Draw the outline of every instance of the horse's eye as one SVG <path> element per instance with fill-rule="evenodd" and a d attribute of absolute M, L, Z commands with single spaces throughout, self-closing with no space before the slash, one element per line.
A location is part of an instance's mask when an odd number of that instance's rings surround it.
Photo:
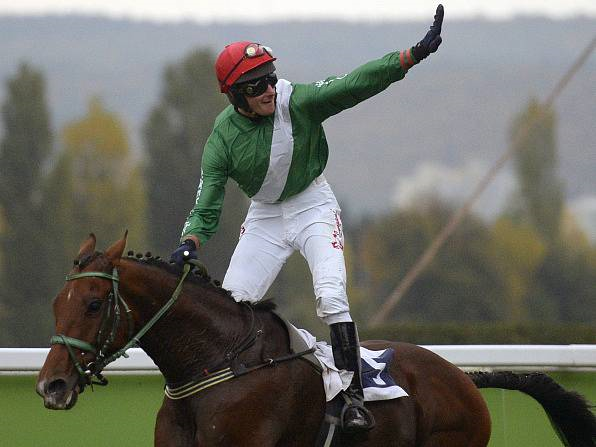
<path fill-rule="evenodd" d="M 101 308 L 102 304 L 102 301 L 98 300 L 94 300 L 88 305 L 87 312 L 90 313 L 94 313 L 98 312 Z"/>

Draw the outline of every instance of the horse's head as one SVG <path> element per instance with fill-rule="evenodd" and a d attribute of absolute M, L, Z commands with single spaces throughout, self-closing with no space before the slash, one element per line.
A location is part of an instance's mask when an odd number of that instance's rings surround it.
<path fill-rule="evenodd" d="M 118 276 L 114 267 L 122 255 L 126 242 L 126 236 L 112 245 L 104 254 L 95 251 L 96 239 L 92 233 L 81 245 L 74 267 L 67 276 L 65 285 L 55 298 L 53 305 L 55 320 L 56 335 L 52 337 L 50 351 L 39 374 L 36 388 L 39 395 L 43 397 L 45 406 L 51 409 L 69 409 L 73 407 L 79 394 L 91 381 L 91 377 L 95 375 L 101 380 L 101 366 L 97 367 L 96 362 L 126 344 L 126 325 L 132 325 L 130 321 L 121 323 L 129 313 L 125 303 L 121 306 L 118 290 Z"/>

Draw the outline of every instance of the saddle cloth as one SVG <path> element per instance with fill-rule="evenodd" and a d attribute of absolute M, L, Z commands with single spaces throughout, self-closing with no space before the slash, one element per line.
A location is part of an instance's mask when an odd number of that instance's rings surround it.
<path fill-rule="evenodd" d="M 361 347 L 362 374 L 363 388 L 365 401 L 385 400 L 408 396 L 407 392 L 395 383 L 386 368 L 394 355 L 394 350 L 390 348 L 379 351 L 374 351 Z M 315 337 L 304 329 L 299 329 L 293 326 L 288 328 L 297 332 L 309 348 L 315 347 L 314 355 L 323 369 L 322 375 L 327 402 L 329 402 L 343 390 L 347 389 L 352 380 L 353 372 L 344 370 L 338 370 L 334 363 L 332 349 L 330 345 L 323 341 L 317 341 Z"/>

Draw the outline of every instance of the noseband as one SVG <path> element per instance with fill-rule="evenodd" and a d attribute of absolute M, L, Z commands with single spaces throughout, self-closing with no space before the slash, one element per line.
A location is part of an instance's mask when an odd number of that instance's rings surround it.
<path fill-rule="evenodd" d="M 185 264 L 180 280 L 170 299 L 137 334 L 133 335 L 134 325 L 130 308 L 122 297 L 118 290 L 119 278 L 116 266 L 111 274 L 103 272 L 84 272 L 65 276 L 68 281 L 91 277 L 107 279 L 112 281 L 112 288 L 107 299 L 108 304 L 97 336 L 95 346 L 85 341 L 61 334 L 51 336 L 50 345 L 60 344 L 64 345 L 68 351 L 71 360 L 79 375 L 78 384 L 82 393 L 85 386 L 94 384 L 105 386 L 108 382 L 101 373 L 106 366 L 121 357 L 128 357 L 127 350 L 138 345 L 140 339 L 170 308 L 177 300 L 182 290 L 182 285 L 191 268 L 190 264 Z M 127 317 L 128 335 L 128 341 L 124 347 L 108 356 L 107 351 L 116 338 L 117 330 L 120 323 L 121 311 L 121 305 Z M 74 349 L 95 354 L 95 360 L 89 363 L 83 367 L 74 353 Z M 111 317 L 111 327 L 103 342 L 104 334 L 108 329 Z M 93 381 L 93 377 L 97 377 L 97 381 Z"/>

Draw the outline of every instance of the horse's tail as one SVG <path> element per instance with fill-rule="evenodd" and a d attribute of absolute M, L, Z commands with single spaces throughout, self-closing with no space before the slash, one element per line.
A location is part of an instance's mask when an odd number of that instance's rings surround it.
<path fill-rule="evenodd" d="M 586 399 L 578 393 L 566 390 L 545 373 L 533 373 L 521 374 L 502 371 L 504 372 L 471 372 L 467 373 L 478 388 L 499 388 L 520 391 L 530 396 L 540 403 L 546 412 L 557 434 L 566 447 L 596 447 L 596 418 L 591 410 L 592 406 L 588 403 Z"/>

